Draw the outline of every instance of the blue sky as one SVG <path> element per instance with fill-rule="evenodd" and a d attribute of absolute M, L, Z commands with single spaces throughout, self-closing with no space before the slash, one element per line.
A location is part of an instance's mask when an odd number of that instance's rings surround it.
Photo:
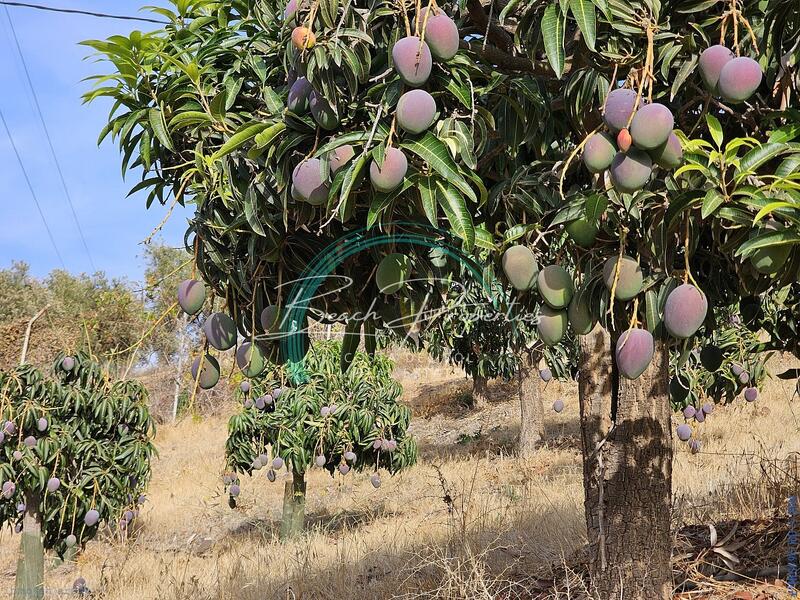
<path fill-rule="evenodd" d="M 96 268 L 112 276 L 140 280 L 144 268 L 141 243 L 164 216 L 167 210 L 156 203 L 146 211 L 144 193 L 126 198 L 127 193 L 140 178 L 135 172 L 122 179 L 118 147 L 108 140 L 98 149 L 97 136 L 107 119 L 110 104 L 102 100 L 84 106 L 80 97 L 90 86 L 83 78 L 107 70 L 109 66 L 86 59 L 91 49 L 77 45 L 80 41 L 128 33 L 134 29 L 149 30 L 158 25 L 52 13 L 8 6 L 72 200 Z M 25 78 L 4 7 L 0 6 L 0 79 L 3 89 L 0 95 L 0 107 L 8 123 L 67 269 L 75 273 L 92 271 L 56 171 Z M 34 275 L 43 276 L 60 265 L 3 128 L 0 124 L 0 204 L 3 224 L 0 228 L 0 268 L 7 268 L 14 259 L 28 262 Z M 118 14 L 152 16 L 139 10 L 142 5 L 167 5 L 164 0 L 35 0 L 38 4 Z M 189 210 L 178 207 L 160 235 L 170 245 L 181 246 Z"/>

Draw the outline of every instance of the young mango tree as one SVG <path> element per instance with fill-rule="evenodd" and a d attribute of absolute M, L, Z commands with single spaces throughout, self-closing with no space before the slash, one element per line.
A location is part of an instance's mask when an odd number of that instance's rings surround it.
<path fill-rule="evenodd" d="M 306 473 L 313 467 L 326 470 L 333 476 L 363 471 L 371 472 L 370 482 L 376 488 L 381 485 L 380 469 L 394 473 L 415 463 L 417 454 L 416 442 L 408 432 L 410 410 L 399 402 L 403 387 L 392 377 L 393 363 L 387 356 L 355 351 L 348 369 L 341 370 L 342 343 L 333 341 L 321 341 L 312 344 L 304 362 L 306 379 L 298 385 L 287 384 L 286 368 L 275 366 L 246 382 L 241 391 L 243 410 L 230 418 L 226 455 L 232 474 L 226 474 L 225 479 L 233 506 L 240 493 L 239 474 L 255 475 L 257 470 L 266 469 L 266 478 L 272 482 L 285 467 L 291 475 L 285 483 L 281 536 L 286 537 L 297 535 L 303 531 L 306 491 Z"/>
<path fill-rule="evenodd" d="M 53 550 L 61 555 L 92 540 L 104 524 L 123 535 L 137 515 L 151 473 L 150 462 L 155 452 L 152 442 L 154 426 L 149 414 L 145 387 L 137 381 L 114 380 L 88 355 L 81 353 L 74 356 L 61 356 L 56 360 L 51 378 L 28 364 L 0 374 L 0 482 L 0 525 L 9 525 L 22 534 L 16 579 L 15 600 L 44 598 L 44 549 Z"/>

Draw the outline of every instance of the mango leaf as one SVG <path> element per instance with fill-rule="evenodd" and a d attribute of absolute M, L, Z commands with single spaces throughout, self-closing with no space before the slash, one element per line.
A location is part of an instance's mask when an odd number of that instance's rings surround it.
<path fill-rule="evenodd" d="M 451 229 L 457 237 L 463 240 L 464 248 L 467 252 L 471 251 L 475 243 L 475 231 L 471 213 L 468 209 L 465 200 L 458 190 L 447 182 L 437 180 L 437 200 L 442 207 L 450 223 Z"/>
<path fill-rule="evenodd" d="M 168 149 L 174 151 L 173 143 L 169 135 L 163 113 L 159 108 L 151 108 L 148 113 L 149 120 L 154 133 L 159 141 Z"/>
<path fill-rule="evenodd" d="M 258 218 L 257 211 L 257 198 L 256 193 L 253 187 L 249 187 L 244 198 L 244 211 L 246 219 L 252 230 L 258 235 L 266 238 L 266 234 Z"/>
<path fill-rule="evenodd" d="M 693 209 L 700 202 L 704 195 L 699 189 L 681 194 L 670 202 L 664 220 L 667 226 L 667 230 L 671 230 L 674 225 L 676 220 L 682 215 L 683 211 Z"/>
<path fill-rule="evenodd" d="M 542 17 L 541 24 L 541 29 L 544 45 L 545 53 L 550 64 L 557 76 L 560 78 L 564 70 L 565 60 L 564 37 L 564 23 L 558 4 L 552 3 L 547 6 Z"/>
<path fill-rule="evenodd" d="M 608 204 L 608 198 L 599 194 L 594 194 L 586 198 L 585 207 L 585 215 L 588 222 L 597 223 L 600 218 L 606 211 Z"/>
<path fill-rule="evenodd" d="M 209 123 L 211 120 L 207 113 L 200 111 L 187 111 L 176 114 L 170 121 L 169 126 L 170 130 L 180 129 L 194 125 Z"/>
<path fill-rule="evenodd" d="M 450 155 L 446 145 L 429 131 L 421 139 L 404 142 L 401 147 L 409 150 L 424 160 L 447 181 L 454 186 L 472 201 L 477 201 L 475 193 L 461 174 L 457 166 Z"/>
<path fill-rule="evenodd" d="M 694 54 L 690 59 L 685 62 L 678 71 L 672 83 L 670 99 L 673 99 L 677 94 L 689 76 L 694 70 L 698 62 L 698 57 Z"/>
<path fill-rule="evenodd" d="M 477 247 L 485 250 L 496 251 L 497 247 L 494 241 L 492 234 L 482 226 L 475 227 L 475 243 Z"/>
<path fill-rule="evenodd" d="M 718 149 L 722 147 L 723 140 L 723 136 L 722 127 L 719 120 L 710 113 L 706 115 L 706 120 L 709 131 Z"/>
<path fill-rule="evenodd" d="M 789 244 L 800 244 L 800 232 L 793 231 L 788 229 L 771 231 L 757 235 L 742 244 L 736 251 L 736 256 L 749 256 L 758 249 Z"/>
<path fill-rule="evenodd" d="M 340 207 L 339 212 L 340 219 L 344 222 L 345 217 L 348 213 L 348 210 L 351 197 L 351 192 L 359 178 L 366 162 L 366 155 L 362 153 L 356 158 L 345 173 L 339 198 Z"/>
<path fill-rule="evenodd" d="M 651 332 L 655 332 L 657 328 L 662 322 L 658 304 L 658 296 L 654 290 L 651 289 L 646 292 L 645 296 L 647 329 Z"/>
<path fill-rule="evenodd" d="M 713 189 L 708 191 L 704 198 L 701 212 L 702 218 L 706 218 L 714 214 L 720 206 L 724 203 L 725 199 L 723 195 L 716 189 Z"/>
<path fill-rule="evenodd" d="M 590 0 L 570 0 L 570 10 L 577 23 L 586 44 L 590 50 L 595 51 L 596 35 L 596 21 L 595 8 Z"/>
<path fill-rule="evenodd" d="M 758 223 L 761 219 L 775 211 L 779 209 L 786 208 L 792 208 L 799 209 L 800 205 L 794 204 L 789 202 L 781 201 L 773 202 L 763 207 L 756 215 L 753 222 Z"/>
<path fill-rule="evenodd" d="M 520 0 L 510 0 L 504 7 L 500 13 L 498 18 L 501 25 L 503 24 L 505 19 L 507 15 L 511 13 L 516 7 L 519 4 Z"/>
<path fill-rule="evenodd" d="M 438 227 L 438 214 L 436 194 L 436 187 L 432 178 L 428 176 L 421 176 L 419 182 L 419 190 L 424 212 L 429 221 L 434 227 Z"/>
<path fill-rule="evenodd" d="M 749 175 L 754 174 L 757 169 L 769 161 L 791 148 L 790 146 L 784 143 L 768 142 L 752 149 L 743 156 L 740 162 L 735 181 L 739 182 Z"/>
<path fill-rule="evenodd" d="M 229 154 L 235 151 L 253 139 L 258 134 L 267 129 L 270 125 L 267 123 L 248 123 L 239 128 L 236 133 L 227 140 L 211 157 L 212 162 Z"/>
<path fill-rule="evenodd" d="M 282 120 L 255 135 L 254 140 L 256 147 L 263 148 L 270 144 L 276 137 L 286 129 L 286 124 Z"/>
<path fill-rule="evenodd" d="M 213 117 L 218 121 L 223 121 L 226 115 L 227 95 L 227 90 L 224 89 L 215 96 L 210 105 L 210 111 Z"/>

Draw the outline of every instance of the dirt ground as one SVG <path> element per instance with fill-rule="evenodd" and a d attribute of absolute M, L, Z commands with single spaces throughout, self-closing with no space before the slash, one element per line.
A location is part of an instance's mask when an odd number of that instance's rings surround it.
<path fill-rule="evenodd" d="M 492 382 L 489 408 L 477 412 L 469 406 L 470 383 L 460 372 L 418 356 L 400 356 L 396 374 L 404 384 L 405 400 L 414 410 L 412 429 L 420 445 L 420 464 L 395 477 L 384 476 L 382 488 L 373 490 L 367 473 L 334 478 L 317 470 L 308 475 L 308 534 L 286 544 L 277 541 L 284 479 L 271 484 L 263 475 L 243 479 L 239 507 L 230 510 L 221 482 L 227 416 L 235 406 L 222 407 L 220 417 L 192 418 L 159 428 L 153 481 L 133 539 L 122 541 L 109 537 L 93 542 L 72 562 L 50 565 L 47 574 L 48 598 L 69 597 L 75 577 L 83 576 L 98 599 L 218 600 L 435 598 L 439 599 L 582 598 L 584 583 L 576 569 L 585 540 L 576 386 L 553 382 L 544 387 L 547 441 L 534 457 L 523 461 L 513 454 L 519 427 L 519 408 L 510 386 Z M 794 383 L 773 379 L 752 406 L 739 399 L 729 407 L 718 407 L 698 432 L 704 448 L 696 456 L 676 440 L 674 491 L 676 546 L 676 583 L 688 577 L 684 598 L 781 598 L 787 594 L 780 580 L 785 574 L 786 501 L 797 475 L 790 458 L 800 452 L 800 399 L 793 397 Z M 0 599 L 11 595 L 19 537 L 4 530 L 0 537 Z M 745 563 L 754 579 L 764 576 L 772 584 L 758 584 L 749 579 L 719 582 Z M 718 546 L 739 560 L 731 570 L 713 544 L 708 524 L 718 524 Z M 566 409 L 558 415 L 550 407 L 556 398 L 565 400 Z M 726 541 L 726 534 L 741 520 L 751 520 Z"/>

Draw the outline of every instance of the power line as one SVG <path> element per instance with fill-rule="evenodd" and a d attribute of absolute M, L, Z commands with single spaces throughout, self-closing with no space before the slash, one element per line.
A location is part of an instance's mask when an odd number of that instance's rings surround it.
<path fill-rule="evenodd" d="M 169 24 L 169 22 L 152 18 L 118 15 L 88 11 L 73 9 L 61 8 L 29 3 L 0 0 L 0 4 L 8 6 L 29 8 L 38 10 L 69 14 L 74 14 L 101 18 L 132 21 L 139 21 L 160 24 Z"/>
<path fill-rule="evenodd" d="M 23 68 L 29 88 L 33 96 L 34 104 L 48 144 L 60 181 L 83 246 L 92 269 L 95 273 L 97 269 L 91 255 L 86 239 L 76 212 L 74 206 L 62 169 L 55 150 L 53 142 L 44 118 L 35 88 L 33 84 L 15 28 L 14 24 L 7 6 L 3 6 L 5 11 L 10 25 L 12 34 Z"/>
<path fill-rule="evenodd" d="M 53 235 L 48 224 L 25 167 L 1 108 L 0 111 L 0 117 L 19 165 L 21 169 L 28 188 L 32 196 L 44 225 L 53 248 L 64 270 L 66 270 L 66 265 L 60 252 L 57 246 Z"/>

